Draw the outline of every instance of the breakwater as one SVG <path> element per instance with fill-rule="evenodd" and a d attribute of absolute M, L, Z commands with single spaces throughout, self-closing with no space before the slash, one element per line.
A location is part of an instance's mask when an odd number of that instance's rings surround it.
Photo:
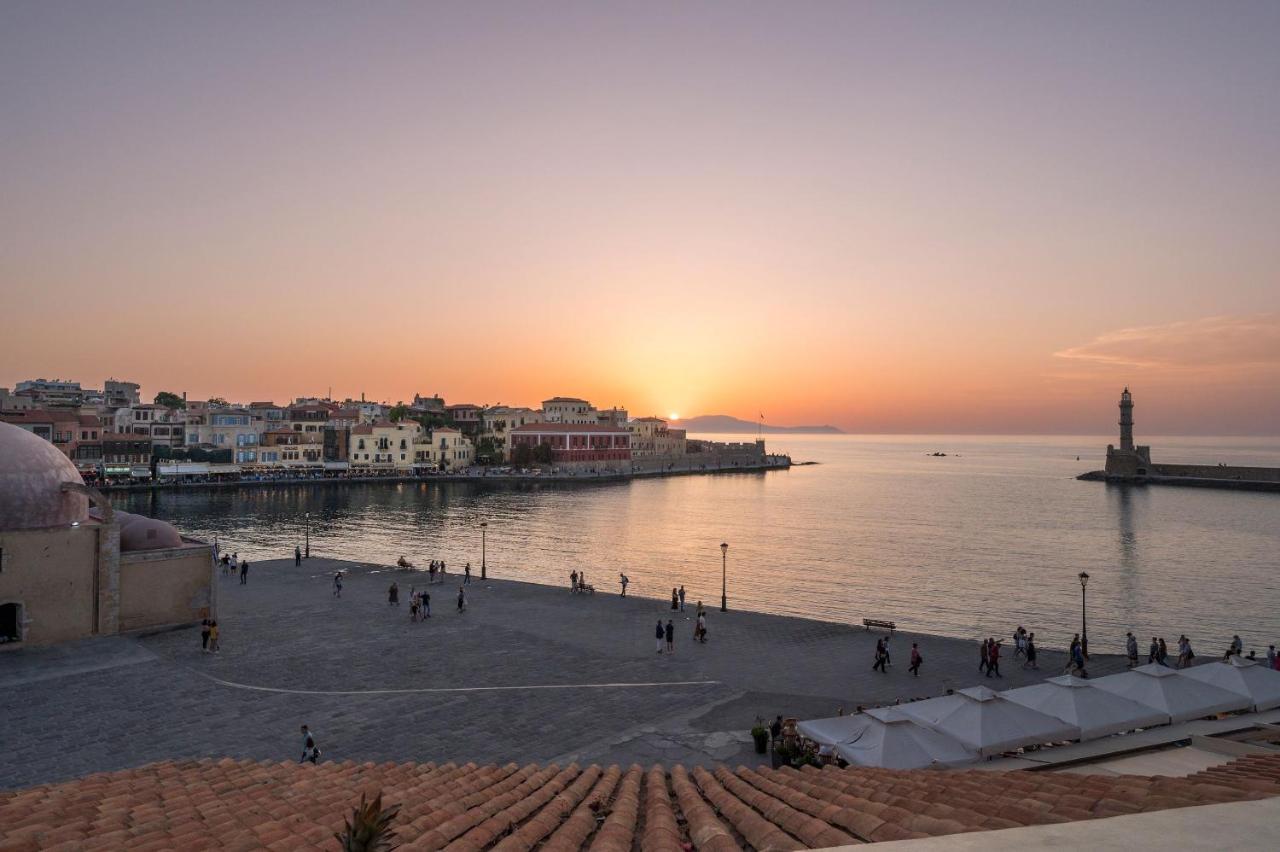
<path fill-rule="evenodd" d="M 1114 484 L 1145 485 L 1157 485 L 1280 493 L 1280 469 L 1264 468 L 1237 468 L 1225 466 L 1167 465 L 1152 465 L 1152 472 L 1144 475 L 1112 475 L 1103 470 L 1090 471 L 1076 477 L 1083 481 L 1102 481 Z M 1175 472 L 1164 472 L 1166 468 L 1178 469 Z M 1266 478 L 1267 473 L 1273 474 L 1274 478 Z"/>

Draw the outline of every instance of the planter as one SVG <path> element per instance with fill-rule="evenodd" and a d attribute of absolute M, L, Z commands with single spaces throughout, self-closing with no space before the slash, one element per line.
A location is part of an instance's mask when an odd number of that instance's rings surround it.
<path fill-rule="evenodd" d="M 753 731 L 752 734 L 754 740 L 755 750 L 756 754 L 765 754 L 768 750 L 770 735 L 767 730 L 758 732 Z"/>

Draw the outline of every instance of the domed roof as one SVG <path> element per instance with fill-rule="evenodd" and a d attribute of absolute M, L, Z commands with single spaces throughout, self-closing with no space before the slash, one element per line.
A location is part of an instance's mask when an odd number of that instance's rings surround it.
<path fill-rule="evenodd" d="M 182 547 L 182 539 L 176 528 L 166 522 L 131 513 L 118 512 L 114 513 L 120 525 L 120 551 L 125 552 L 178 547 Z"/>
<path fill-rule="evenodd" d="M 0 529 L 11 530 L 61 526 L 88 520 L 89 500 L 84 494 L 61 491 L 63 482 L 83 484 L 82 478 L 72 462 L 54 445 L 33 433 L 10 424 L 0 422 Z"/>

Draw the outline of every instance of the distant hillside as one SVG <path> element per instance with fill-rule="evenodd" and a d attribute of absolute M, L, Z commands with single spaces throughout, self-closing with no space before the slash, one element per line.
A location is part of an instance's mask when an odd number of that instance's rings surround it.
<path fill-rule="evenodd" d="M 691 432 L 708 433 L 756 433 L 760 427 L 757 423 L 726 415 L 705 415 L 679 420 L 672 424 Z M 842 430 L 831 425 L 779 426 L 764 424 L 762 432 L 769 434 L 797 433 L 820 434 L 844 434 Z"/>

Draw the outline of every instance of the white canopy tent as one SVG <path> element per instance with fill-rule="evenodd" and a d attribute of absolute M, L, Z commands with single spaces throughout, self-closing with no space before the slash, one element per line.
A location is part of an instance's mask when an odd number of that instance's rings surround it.
<path fill-rule="evenodd" d="M 868 723 L 868 716 L 864 714 L 857 714 L 797 722 L 797 731 L 803 736 L 821 745 L 832 746 L 859 736 Z"/>
<path fill-rule="evenodd" d="M 950 766 L 972 763 L 978 759 L 977 753 L 965 747 L 953 738 L 918 724 L 894 707 L 867 710 L 859 716 L 865 720 L 863 728 L 855 738 L 835 744 L 836 754 L 849 763 L 862 766 L 898 769 L 915 769 L 933 766 Z"/>
<path fill-rule="evenodd" d="M 985 756 L 997 754 L 1020 747 L 1054 741 L 1080 739 L 1080 732 L 1078 728 L 1057 718 L 1006 699 L 987 687 L 979 686 L 960 690 L 952 694 L 922 701 L 898 705 L 895 709 L 935 731 L 951 737 L 967 748 Z"/>
<path fill-rule="evenodd" d="M 1170 723 L 1169 715 L 1159 710 L 1114 693 L 1094 688 L 1091 681 L 1064 674 L 1035 685 L 1004 691 L 999 694 L 1008 700 L 1052 716 L 1077 727 L 1082 740 L 1089 740 L 1125 731 Z"/>
<path fill-rule="evenodd" d="M 1168 715 L 1173 723 L 1197 719 L 1218 713 L 1248 709 L 1253 704 L 1249 698 L 1203 681 L 1185 676 L 1186 670 L 1176 670 L 1157 664 L 1149 664 L 1125 672 L 1098 678 L 1092 681 L 1093 686 L 1150 707 Z"/>
<path fill-rule="evenodd" d="M 1280 706 L 1280 671 L 1272 670 L 1257 661 L 1234 656 L 1225 662 L 1219 661 L 1181 670 L 1183 676 L 1247 697 L 1253 709 L 1261 711 Z"/>

